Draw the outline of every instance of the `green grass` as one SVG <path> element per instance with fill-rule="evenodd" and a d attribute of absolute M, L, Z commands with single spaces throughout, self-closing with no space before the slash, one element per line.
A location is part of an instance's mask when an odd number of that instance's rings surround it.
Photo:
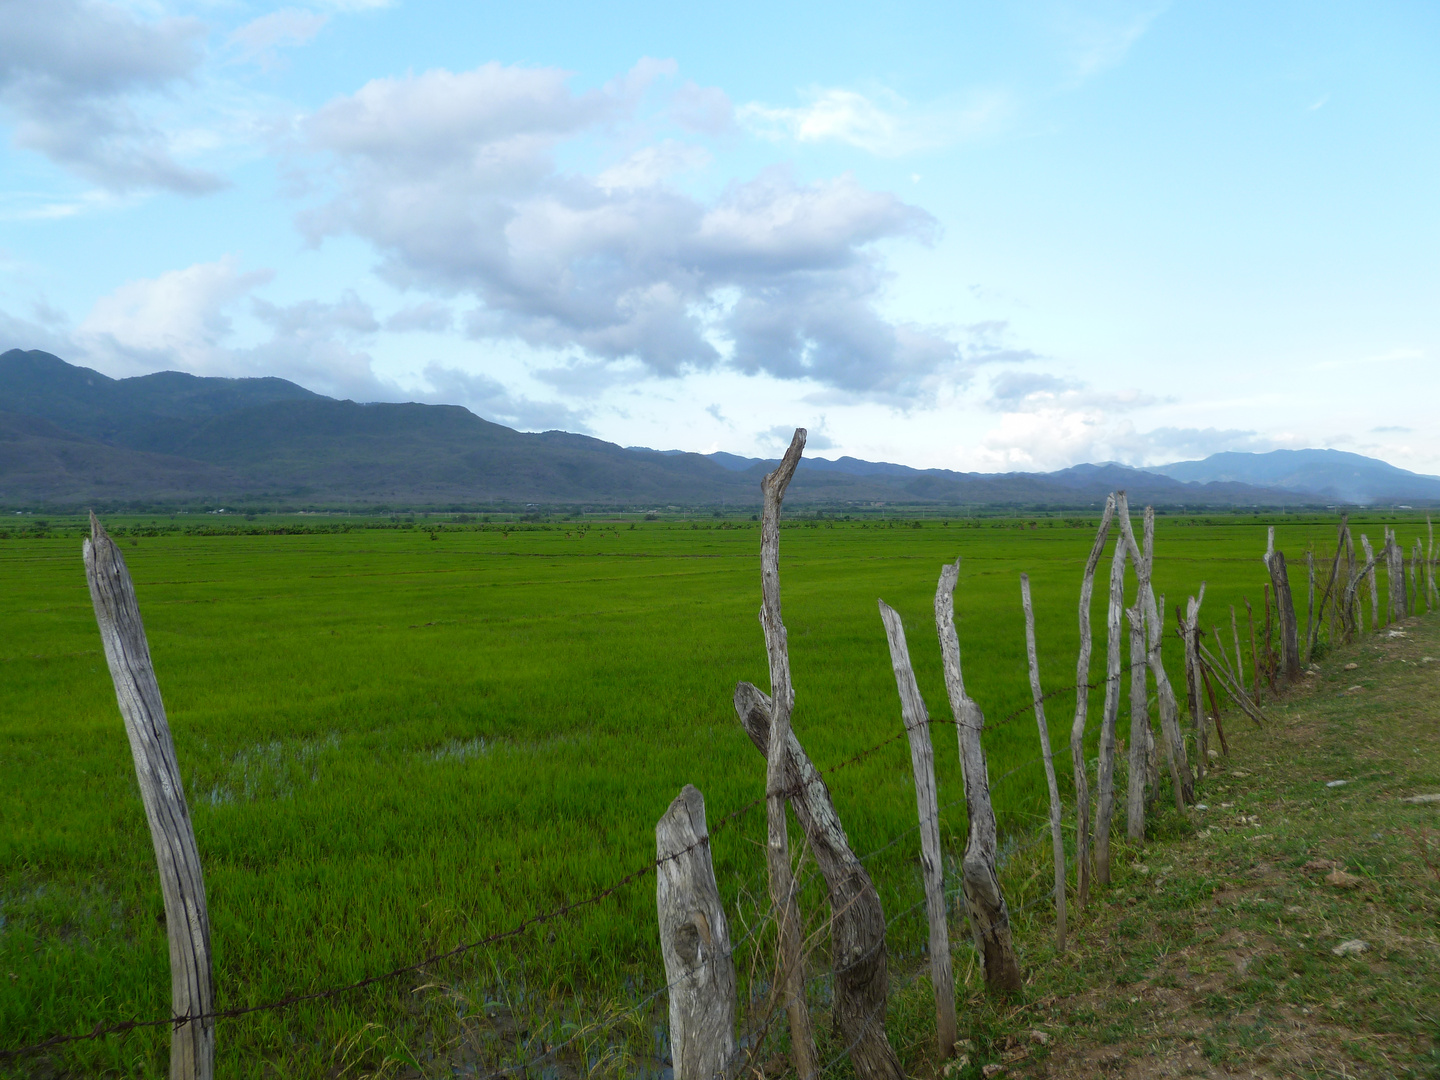
<path fill-rule="evenodd" d="M 252 1004 L 345 982 L 508 928 L 527 916 L 594 893 L 653 857 L 653 824 L 685 782 L 701 788 L 712 821 L 763 793 L 764 764 L 735 722 L 729 699 L 739 678 L 768 686 L 759 623 L 758 529 L 750 521 L 457 525 L 313 531 L 304 518 L 213 528 L 210 536 L 144 517 L 113 522 L 135 581 L 206 870 L 219 1007 Z M 117 1019 L 166 1015 L 170 994 L 163 919 L 152 851 L 84 580 L 76 523 L 52 519 L 44 536 L 12 527 L 0 553 L 0 1029 L 8 1046 Z M 1073 684 L 1079 571 L 1094 535 L 1090 519 L 892 523 L 804 521 L 782 533 L 782 584 L 797 696 L 795 730 L 822 770 L 900 731 L 899 707 L 875 600 L 881 596 L 904 615 L 919 681 L 934 717 L 948 717 L 930 606 L 941 561 L 964 556 L 956 604 L 967 686 L 993 723 L 1028 703 L 1018 573 L 1031 573 L 1045 687 Z M 326 1003 L 220 1023 L 218 1041 L 222 1075 L 318 1075 L 345 1061 L 360 1069 L 433 1052 L 438 1026 L 455 1021 L 455 998 L 411 991 L 429 981 L 512 1008 L 539 1000 L 582 1017 L 656 988 L 662 977 L 649 876 L 608 899 L 530 933 L 518 943 Z M 1210 622 L 1244 591 L 1258 607 L 1265 525 L 1255 518 L 1160 519 L 1155 580 L 1172 610 L 1205 579 Z M 828 781 L 855 850 L 868 853 L 914 824 L 908 751 L 901 739 Z M 47 1069 L 163 1076 L 167 1036 L 147 1031 L 54 1053 Z M 763 871 L 763 815 L 753 813 L 713 840 L 717 872 L 729 910 Z M 1003 833 L 1028 838 L 1042 817 L 1043 773 L 1030 765 L 995 788 Z M 888 912 L 908 908 L 919 896 L 917 845 L 904 840 L 869 862 Z M 985 736 L 994 779 L 1038 751 L 1033 718 L 1025 711 Z M 1303 606 L 1303 547 L 1333 543 L 1333 520 L 1288 518 L 1279 532 Z M 934 728 L 941 803 L 962 796 L 951 728 Z M 891 931 L 892 956 L 917 956 L 925 930 L 919 917 Z M 1074 697 L 1058 696 L 1046 707 L 1062 761 Z M 964 849 L 963 803 L 943 814 L 942 837 L 952 855 Z M 1102 634 L 1106 559 L 1094 602 Z M 1173 642 L 1166 658 L 1182 688 Z M 1103 635 L 1091 679 L 1101 677 Z"/>

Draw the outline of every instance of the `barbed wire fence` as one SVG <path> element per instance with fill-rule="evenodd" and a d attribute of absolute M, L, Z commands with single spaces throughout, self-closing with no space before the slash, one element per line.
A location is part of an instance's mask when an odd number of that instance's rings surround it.
<path fill-rule="evenodd" d="M 660 866 L 710 842 L 711 837 L 732 827 L 766 802 L 762 794 L 718 818 L 704 839 L 638 867 L 597 892 L 530 916 L 508 928 L 348 983 L 318 990 L 287 995 L 265 1003 L 234 1006 L 198 1014 L 103 1022 L 84 1032 L 58 1032 L 23 1046 L 0 1049 L 0 1065 L 72 1044 L 122 1036 L 147 1029 L 174 1028 L 193 1021 L 226 1021 L 328 1000 L 417 973 L 467 954 L 515 939 L 536 927 L 563 920 L 602 902 L 656 871 Z M 908 736 L 903 724 L 897 732 L 819 772 L 823 779 L 856 765 Z M 918 821 L 859 858 L 866 863 L 919 832 L 925 822 Z M 1033 701 L 1026 704 L 983 726 L 986 733 L 1003 727 L 1034 711 Z M 502 1072 L 516 1072 L 535 1067 L 573 1041 L 577 1035 L 527 1062 L 503 1068 Z M 1039 754 L 1014 766 L 990 783 L 992 792 L 1022 770 L 1044 760 Z M 761 933 L 774 912 L 766 911 L 732 947 L 732 953 Z M 1042 701 L 1083 690 L 1097 690 L 1102 684 L 1086 684 L 1056 688 L 1043 696 Z M 666 983 L 623 1011 L 637 1013 L 671 988 Z M 887 929 L 924 906 L 924 899 L 887 921 Z M 1006 848 L 1006 858 L 1035 847 L 1047 839 L 1043 836 L 1020 847 Z M 931 718 L 926 722 L 933 726 L 956 726 L 955 719 Z M 964 802 L 963 796 L 938 807 L 937 815 Z M 786 791 L 787 798 L 802 793 L 803 784 Z M 819 871 L 811 871 L 805 883 L 813 882 Z M 815 979 L 831 978 L 828 971 Z"/>

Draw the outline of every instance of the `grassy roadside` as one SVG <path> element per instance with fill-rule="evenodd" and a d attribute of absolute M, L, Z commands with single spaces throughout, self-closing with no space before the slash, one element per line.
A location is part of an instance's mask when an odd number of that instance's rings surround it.
<path fill-rule="evenodd" d="M 1143 848 L 1117 847 L 1113 886 L 1100 889 L 1085 912 L 1071 912 L 1071 949 L 1056 956 L 1049 918 L 1016 926 L 1029 977 L 1020 999 L 1000 1005 L 986 1000 L 972 976 L 961 1014 L 972 1048 L 960 1076 L 1083 1077 L 1095 1076 L 1438 1077 L 1440 1069 L 1440 803 L 1412 804 L 1406 798 L 1440 791 L 1440 617 L 1430 614 L 1324 657 L 1299 688 L 1267 707 L 1273 725 L 1261 732 L 1238 716 L 1229 720 L 1230 757 L 1213 763 L 1191 823 L 1170 812 L 1154 822 L 1158 838 Z M 937 1075 L 931 1037 L 912 1041 L 907 1063 L 911 1076 Z M 908 1013 L 922 1032 L 928 983 L 892 1014 Z"/>

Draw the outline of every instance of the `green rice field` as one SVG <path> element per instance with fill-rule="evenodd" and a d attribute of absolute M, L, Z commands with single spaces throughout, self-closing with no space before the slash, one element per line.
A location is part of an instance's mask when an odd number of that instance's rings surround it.
<path fill-rule="evenodd" d="M 133 575 L 178 754 L 206 877 L 219 1007 L 243 1006 L 342 984 L 510 927 L 526 917 L 593 894 L 654 858 L 654 824 L 685 782 L 699 787 L 712 823 L 764 793 L 764 762 L 736 722 L 730 700 L 737 679 L 769 688 L 759 622 L 759 525 L 746 520 L 459 522 L 438 516 L 419 520 L 264 519 L 201 529 L 171 517 L 107 519 Z M 168 955 L 154 857 L 85 582 L 78 519 L 0 531 L 0 1049 L 119 1020 L 169 1015 Z M 918 679 L 933 718 L 948 718 L 931 604 L 942 562 L 963 556 L 956 606 L 967 688 L 996 727 L 985 735 L 992 779 L 998 815 L 1010 846 L 1030 841 L 1044 817 L 1045 786 L 1026 672 L 1018 574 L 1031 574 L 1044 687 L 1074 683 L 1080 572 L 1099 518 L 1092 516 L 907 521 L 788 520 L 781 543 L 783 597 L 797 696 L 794 730 L 822 770 L 900 732 L 900 710 L 876 599 L 903 613 Z M 422 1064 L 457 1015 L 528 1000 L 582 1017 L 622 1008 L 663 983 L 651 876 L 497 947 L 331 1000 L 219 1023 L 218 1076 L 361 1075 L 389 1061 Z M 1305 550 L 1333 551 L 1336 517 L 1160 517 L 1154 580 L 1170 611 L 1207 580 L 1204 625 L 1225 621 L 1244 593 L 1259 608 L 1266 524 L 1277 523 L 1304 629 Z M 908 747 L 900 738 L 827 778 L 855 851 L 868 854 L 915 825 Z M 164 1076 L 169 1036 L 163 1027 L 75 1045 L 42 1056 L 43 1074 Z M 716 832 L 712 851 L 735 938 L 764 892 L 763 808 Z M 914 833 L 868 861 L 888 913 L 911 907 L 921 894 Z M 1075 698 L 1059 694 L 1047 706 L 1063 796 L 1071 799 L 1067 747 Z M 953 727 L 933 727 L 941 803 L 962 797 Z M 1095 587 L 1093 681 L 1103 680 L 1107 551 Z M 924 916 L 894 926 L 889 943 L 897 967 L 920 954 Z M 1351 523 L 1378 545 L 1383 523 L 1398 527 L 1407 549 L 1425 521 L 1379 514 Z M 964 850 L 964 802 L 943 811 L 942 839 L 950 856 Z M 1179 641 L 1168 638 L 1166 660 L 1183 697 Z M 33 1059 L 0 1066 L 0 1074 L 34 1075 Z M 812 883 L 805 904 L 819 912 L 824 894 Z M 1091 694 L 1092 744 L 1102 696 Z"/>

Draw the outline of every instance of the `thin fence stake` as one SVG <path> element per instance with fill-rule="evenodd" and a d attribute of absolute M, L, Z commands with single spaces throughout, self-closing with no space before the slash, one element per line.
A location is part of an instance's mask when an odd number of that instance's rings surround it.
<path fill-rule="evenodd" d="M 1092 648 L 1091 617 L 1091 601 L 1095 574 L 1116 509 L 1116 497 L 1113 492 L 1107 499 L 1097 535 L 1086 563 L 1082 579 L 1079 608 L 1080 647 L 1077 662 L 1075 715 L 1071 730 L 1070 745 L 1076 797 L 1077 904 L 1082 910 L 1088 901 L 1090 870 L 1090 799 L 1087 770 L 1084 753 L 1084 738 L 1088 715 L 1090 668 Z"/>
<path fill-rule="evenodd" d="M 1048 728 L 1045 717 L 1039 672 L 1031 594 L 1028 574 L 1020 575 L 1023 608 L 1026 624 L 1027 655 L 1032 694 L 1049 793 L 1055 882 L 1056 928 L 1056 951 L 1063 953 L 1066 949 L 1066 876 L 1064 846 L 1061 820 L 1062 810 L 1054 766 Z"/>
<path fill-rule="evenodd" d="M 1007 993 L 1019 990 L 1022 981 L 1011 932 L 1007 907 L 996 874 L 996 822 L 989 794 L 988 773 L 981 735 L 985 719 L 978 705 L 965 694 L 958 637 L 955 629 L 953 592 L 957 584 L 960 562 L 942 567 L 935 598 L 935 618 L 940 641 L 947 692 L 956 724 L 969 821 L 969 833 L 962 863 L 963 890 L 974 939 L 987 986 L 992 992 Z"/>
<path fill-rule="evenodd" d="M 1121 636 L 1125 568 L 1128 551 L 1122 535 L 1115 543 L 1110 575 L 1107 617 L 1107 678 L 1099 746 L 1099 760 L 1097 770 L 1097 804 L 1095 830 L 1095 871 L 1097 880 L 1104 884 L 1110 884 L 1110 834 L 1114 810 L 1114 773 L 1115 733 L 1118 715 L 1122 667 Z M 1125 493 L 1117 492 L 1117 516 L 1122 525 L 1128 518 L 1128 504 Z"/>
<path fill-rule="evenodd" d="M 929 732 L 929 718 L 911 666 L 902 620 L 897 612 L 880 600 L 879 608 L 887 639 L 911 753 L 921 844 L 921 866 L 926 898 L 931 976 L 936 1008 L 938 1050 L 942 1060 L 952 1056 L 958 1036 L 954 983 L 944 891 L 944 868 L 940 837 L 933 749 Z"/>
<path fill-rule="evenodd" d="M 166 920 L 172 984 L 172 1015 L 177 1018 L 171 1037 L 170 1080 L 212 1080 L 214 1068 L 215 1035 L 213 1018 L 194 1020 L 181 1018 L 206 1017 L 213 1011 L 214 997 L 208 911 L 202 870 L 172 738 L 151 658 L 134 588 L 122 554 L 92 512 L 91 535 L 83 547 L 86 575 L 105 653 L 130 746 L 159 871 Z"/>
<path fill-rule="evenodd" d="M 791 1034 L 791 1061 L 800 1080 L 812 1080 L 817 1060 L 813 1030 L 804 996 L 805 981 L 798 902 L 793 883 L 786 826 L 785 757 L 794 700 L 788 653 L 787 635 L 782 616 L 779 574 L 779 539 L 781 510 L 785 491 L 798 466 L 806 440 L 806 429 L 798 428 L 780 464 L 762 480 L 763 506 L 761 548 L 762 596 L 761 620 L 768 657 L 774 707 L 772 720 L 773 730 L 767 762 L 767 856 L 771 895 L 778 921 L 781 973 Z"/>

